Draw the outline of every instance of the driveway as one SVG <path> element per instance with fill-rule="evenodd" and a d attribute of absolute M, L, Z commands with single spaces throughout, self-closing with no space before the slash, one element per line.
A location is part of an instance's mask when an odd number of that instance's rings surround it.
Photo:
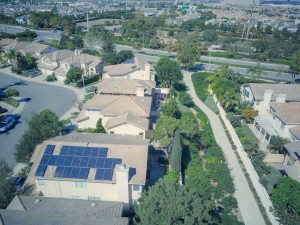
<path fill-rule="evenodd" d="M 229 167 L 231 171 L 231 175 L 236 189 L 235 194 L 242 217 L 245 225 L 264 225 L 265 223 L 264 219 L 259 209 L 258 205 L 250 188 L 236 156 L 223 127 L 220 120 L 217 115 L 204 104 L 197 96 L 192 82 L 190 73 L 184 72 L 184 79 L 185 83 L 188 88 L 188 91 L 191 95 L 196 105 L 205 113 L 209 120 L 213 131 L 214 136 L 218 145 L 221 147 L 227 161 Z"/>
<path fill-rule="evenodd" d="M 45 109 L 49 109 L 56 113 L 60 117 L 66 112 L 74 105 L 77 96 L 76 93 L 68 89 L 51 85 L 21 80 L 21 78 L 18 78 L 4 74 L 5 73 L 0 72 L 0 89 L 7 88 L 16 88 L 20 92 L 20 96 L 27 99 L 27 104 L 25 108 L 21 113 L 20 123 L 16 125 L 14 129 L 10 130 L 8 133 L 0 134 L 0 157 L 5 159 L 9 166 L 13 168 L 16 164 L 14 157 L 14 151 L 15 145 L 28 127 L 28 123 L 32 117 L 33 113 L 37 113 Z"/>

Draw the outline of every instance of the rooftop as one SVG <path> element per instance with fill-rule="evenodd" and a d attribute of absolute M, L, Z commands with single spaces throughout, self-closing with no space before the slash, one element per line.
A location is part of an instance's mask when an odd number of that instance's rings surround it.
<path fill-rule="evenodd" d="M 279 103 L 276 102 L 272 103 L 270 103 L 270 107 L 276 111 L 276 114 L 281 120 L 287 124 L 300 124 L 300 102 Z"/>
<path fill-rule="evenodd" d="M 290 133 L 292 133 L 296 138 L 300 140 L 300 125 L 297 126 L 289 129 Z"/>
<path fill-rule="evenodd" d="M 297 160 L 300 160 L 300 142 L 291 142 L 293 143 L 289 143 L 284 145 L 286 149 L 293 158 Z M 300 170 L 299 173 L 300 175 Z"/>
<path fill-rule="evenodd" d="M 263 99 L 264 94 L 265 90 L 269 89 L 273 91 L 272 100 L 273 101 L 275 101 L 278 94 L 287 94 L 286 101 L 293 102 L 300 102 L 300 84 L 265 84 L 251 83 L 249 84 L 245 84 L 249 86 L 253 94 L 255 100 L 260 101 L 264 100 Z"/>
<path fill-rule="evenodd" d="M 45 57 L 49 58 L 52 62 L 56 62 L 72 56 L 74 55 L 74 51 L 66 50 L 59 50 L 45 54 Z"/>
<path fill-rule="evenodd" d="M 90 66 L 91 67 L 98 65 L 100 63 L 102 63 L 102 59 L 99 57 L 83 53 L 83 54 L 76 55 L 72 55 L 69 57 L 63 59 L 62 62 L 62 63 L 75 64 L 79 64 L 84 63 Z"/>
<path fill-rule="evenodd" d="M 107 225 L 129 225 L 129 221 L 128 218 L 122 217 L 124 207 L 123 203 L 117 202 L 82 200 L 74 199 L 54 198 L 27 196 L 16 196 L 9 205 L 6 210 L 2 209 L 0 211 L 2 219 L 5 225 L 39 225 L 37 224 L 50 225 L 56 224 L 63 225 L 92 225 L 96 224 Z"/>
<path fill-rule="evenodd" d="M 52 138 L 44 142 L 36 148 L 32 162 L 34 162 L 29 176 L 41 179 L 75 180 L 85 180 L 91 182 L 112 183 L 116 183 L 115 170 L 115 166 L 122 163 L 129 167 L 129 183 L 134 184 L 144 185 L 146 180 L 148 149 L 149 140 L 145 140 L 142 136 L 121 135 L 82 133 L 73 133 L 73 134 Z"/>

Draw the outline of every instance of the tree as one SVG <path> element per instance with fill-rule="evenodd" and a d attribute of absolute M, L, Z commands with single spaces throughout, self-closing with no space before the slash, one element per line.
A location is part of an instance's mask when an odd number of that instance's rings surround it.
<path fill-rule="evenodd" d="M 135 209 L 136 214 L 134 220 L 134 224 L 145 225 L 168 225 L 172 224 L 176 225 L 183 224 L 212 224 L 214 220 L 211 215 L 211 212 L 213 208 L 213 201 L 206 196 L 202 196 L 196 191 L 185 186 L 181 186 L 173 181 L 166 179 L 160 179 L 154 186 L 150 187 L 148 191 L 143 193 L 136 206 Z"/>
<path fill-rule="evenodd" d="M 4 210 L 13 198 L 14 196 L 14 183 L 12 177 L 12 172 L 11 170 L 5 161 L 1 157 L 0 162 L 0 208 Z"/>
<path fill-rule="evenodd" d="M 156 76 L 158 81 L 161 85 L 161 86 L 169 88 L 175 83 L 180 81 L 182 79 L 182 75 L 181 70 L 178 64 L 174 61 L 173 61 L 166 57 L 164 57 L 160 59 L 155 68 L 157 74 Z"/>
<path fill-rule="evenodd" d="M 96 124 L 96 127 L 95 132 L 98 133 L 106 133 L 106 131 L 102 124 L 102 120 L 103 119 L 99 118 Z"/>
<path fill-rule="evenodd" d="M 285 152 L 285 148 L 284 145 L 290 142 L 289 141 L 289 140 L 285 138 L 283 138 L 279 136 L 272 136 L 270 140 L 269 147 L 270 149 L 273 153 L 282 154 Z"/>
<path fill-rule="evenodd" d="M 16 61 L 16 52 L 15 51 L 11 49 L 11 50 L 8 51 L 5 56 L 9 61 L 11 64 L 15 59 Z"/>
<path fill-rule="evenodd" d="M 171 100 L 165 103 L 160 107 L 160 111 L 164 116 L 173 117 L 177 117 L 177 116 L 179 112 L 179 110 L 177 104 L 175 100 Z"/>
<path fill-rule="evenodd" d="M 86 38 L 91 46 L 97 45 L 98 44 L 100 45 L 102 50 L 101 50 L 104 55 L 109 55 L 113 53 L 115 53 L 115 47 L 113 43 L 113 35 L 110 31 L 103 29 L 105 28 L 101 28 L 94 26 L 89 30 L 89 31 L 86 37 Z"/>
<path fill-rule="evenodd" d="M 69 83 L 77 81 L 81 79 L 82 77 L 82 70 L 80 68 L 74 67 L 76 68 L 72 68 L 67 72 L 66 77 L 66 79 L 64 81 L 65 84 L 69 84 Z"/>
<path fill-rule="evenodd" d="M 241 115 L 243 119 L 246 119 L 244 120 L 248 123 L 252 122 L 257 115 L 257 111 L 251 108 L 246 108 L 248 109 L 244 109 L 241 111 Z"/>
<path fill-rule="evenodd" d="M 299 225 L 300 223 L 300 184 L 296 181 L 293 180 L 289 177 L 284 177 L 279 179 L 278 183 L 273 190 L 271 195 L 271 199 L 274 206 L 276 215 L 278 216 L 281 224 L 290 225 Z"/>
<path fill-rule="evenodd" d="M 217 30 L 207 29 L 209 30 L 205 30 L 202 35 L 203 39 L 206 41 L 212 42 L 217 40 L 218 39 L 218 35 L 216 31 Z"/>
<path fill-rule="evenodd" d="M 29 127 L 21 138 L 16 145 L 15 153 L 15 157 L 17 162 L 27 163 L 29 160 L 37 144 L 41 143 L 45 140 L 58 135 L 61 129 L 62 125 L 57 115 L 50 110 L 47 109 L 42 111 L 38 114 L 34 114 L 31 119 L 29 123 Z"/>
<path fill-rule="evenodd" d="M 179 128 L 181 132 L 183 138 L 186 139 L 192 140 L 196 144 L 199 139 L 198 134 L 199 136 L 199 127 L 198 122 L 193 113 L 189 111 L 185 111 L 187 112 L 182 113 L 181 118 L 179 121 Z M 196 137 L 198 138 L 195 138 Z"/>
<path fill-rule="evenodd" d="M 197 43 L 198 41 L 196 35 L 185 35 L 179 42 L 177 48 L 177 61 L 184 66 L 188 68 L 189 67 L 194 66 L 194 64 L 197 60 L 199 56 L 198 53 L 198 47 Z"/>
<path fill-rule="evenodd" d="M 172 145 L 172 149 L 170 158 L 170 162 L 171 168 L 176 170 L 179 173 L 181 173 L 181 166 L 182 148 L 181 142 L 180 131 L 178 130 L 176 130 L 173 141 Z"/>
<path fill-rule="evenodd" d="M 181 94 L 180 92 L 180 98 L 179 96 L 180 103 L 190 108 L 194 106 L 194 103 L 191 96 L 187 93 L 186 92 L 182 92 Z"/>
<path fill-rule="evenodd" d="M 10 89 L 9 89 L 5 92 L 7 97 L 18 97 L 19 95 L 19 91 L 17 89 L 13 88 L 12 88 Z"/>
<path fill-rule="evenodd" d="M 295 52 L 293 53 L 295 54 L 293 54 L 291 62 L 290 67 L 291 72 L 294 74 L 300 75 L 300 50 Z"/>
<path fill-rule="evenodd" d="M 256 75 L 257 77 L 257 79 L 258 83 L 261 77 L 263 72 L 263 68 L 260 63 L 256 63 L 258 64 L 255 66 L 253 66 L 247 69 L 247 73 L 252 75 L 252 76 Z"/>

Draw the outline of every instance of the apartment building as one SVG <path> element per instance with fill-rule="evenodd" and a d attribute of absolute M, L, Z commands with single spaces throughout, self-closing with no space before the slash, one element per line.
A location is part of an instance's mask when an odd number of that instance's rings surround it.
<path fill-rule="evenodd" d="M 148 148 L 149 141 L 138 136 L 101 134 L 89 133 L 74 133 L 68 135 L 55 137 L 48 140 L 37 146 L 31 159 L 33 165 L 29 174 L 29 179 L 34 180 L 36 186 L 36 190 L 46 197 L 98 200 L 122 202 L 129 205 L 136 201 L 140 196 L 146 183 Z"/>

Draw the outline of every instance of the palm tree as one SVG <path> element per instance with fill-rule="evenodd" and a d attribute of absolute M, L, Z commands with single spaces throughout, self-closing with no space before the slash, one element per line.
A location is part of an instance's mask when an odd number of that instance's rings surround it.
<path fill-rule="evenodd" d="M 16 61 L 16 56 L 17 56 L 15 51 L 11 49 L 11 50 L 8 51 L 5 56 L 9 61 L 11 64 L 15 59 Z"/>
<path fill-rule="evenodd" d="M 260 79 L 263 71 L 263 67 L 262 69 L 260 62 L 259 64 L 258 62 L 256 66 L 249 67 L 247 70 L 247 74 L 251 74 L 253 78 L 254 75 L 258 76 L 257 77 L 257 81 L 259 82 Z"/>

